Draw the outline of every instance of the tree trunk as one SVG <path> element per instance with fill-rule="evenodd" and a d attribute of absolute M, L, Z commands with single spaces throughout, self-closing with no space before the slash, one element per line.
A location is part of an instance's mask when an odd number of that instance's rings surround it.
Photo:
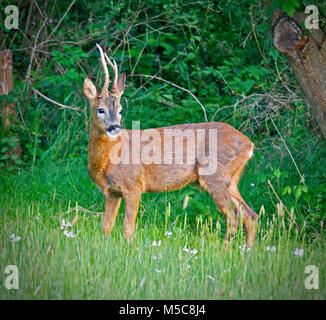
<path fill-rule="evenodd" d="M 6 135 L 14 134 L 16 144 L 14 147 L 10 148 L 7 154 L 10 160 L 10 165 L 14 164 L 13 160 L 13 155 L 16 155 L 16 159 L 21 159 L 21 150 L 19 136 L 13 129 L 13 125 L 15 125 L 17 117 L 15 106 L 14 102 L 10 102 L 5 99 L 1 106 L 1 110 L 2 128 Z M 12 54 L 11 50 L 0 51 L 0 95 L 8 95 L 12 91 L 13 87 L 13 65 Z"/>
<path fill-rule="evenodd" d="M 274 45 L 278 51 L 282 53 L 287 57 L 289 64 L 292 68 L 300 85 L 307 97 L 314 116 L 317 121 L 323 136 L 326 140 L 326 40 L 325 34 L 319 29 L 313 29 L 304 35 L 300 25 L 304 22 L 306 15 L 300 12 L 296 12 L 292 19 L 285 15 L 282 11 L 278 10 L 274 15 L 274 41 Z"/>

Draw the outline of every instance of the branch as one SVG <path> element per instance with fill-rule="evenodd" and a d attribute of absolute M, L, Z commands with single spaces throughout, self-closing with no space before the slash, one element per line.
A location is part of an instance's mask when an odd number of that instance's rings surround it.
<path fill-rule="evenodd" d="M 56 105 L 60 106 L 60 109 L 58 110 L 64 109 L 68 109 L 76 111 L 83 111 L 79 108 L 75 108 L 70 106 L 67 106 L 55 101 L 48 97 L 43 94 L 36 89 L 34 88 L 32 88 L 33 92 L 40 96 L 46 100 Z"/>
<path fill-rule="evenodd" d="M 298 167 L 288 147 L 280 132 L 274 122 L 272 118 L 270 119 L 275 128 L 279 135 L 287 150 L 291 158 L 300 177 L 300 182 L 304 184 L 305 184 L 305 180 L 303 176 L 302 176 Z"/>
<path fill-rule="evenodd" d="M 129 75 L 129 77 L 143 77 L 147 78 L 154 79 L 167 83 L 178 89 L 183 91 L 186 92 L 191 95 L 194 99 L 200 106 L 203 110 L 206 123 L 208 120 L 206 110 L 205 108 L 195 95 L 189 90 L 178 85 L 174 83 L 164 79 L 160 77 L 150 75 L 138 74 L 131 74 L 133 75 Z"/>
<path fill-rule="evenodd" d="M 68 8 L 64 14 L 61 18 L 60 20 L 54 29 L 51 33 L 49 37 L 48 38 L 49 40 L 52 36 L 56 31 L 67 14 L 70 10 L 71 8 L 74 4 L 76 0 L 73 0 Z"/>

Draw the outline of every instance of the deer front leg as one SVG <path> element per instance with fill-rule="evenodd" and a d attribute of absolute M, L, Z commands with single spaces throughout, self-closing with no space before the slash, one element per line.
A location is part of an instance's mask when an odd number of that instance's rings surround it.
<path fill-rule="evenodd" d="M 102 223 L 103 231 L 107 236 L 110 234 L 114 226 L 115 221 L 118 211 L 120 207 L 121 201 L 122 198 L 113 194 L 109 193 L 106 197 L 105 206 L 105 211 Z"/>
<path fill-rule="evenodd" d="M 124 236 L 127 240 L 131 240 L 134 231 L 136 218 L 138 212 L 141 193 L 139 190 L 132 190 L 134 191 L 124 195 L 125 201 L 125 209 L 124 230 Z"/>

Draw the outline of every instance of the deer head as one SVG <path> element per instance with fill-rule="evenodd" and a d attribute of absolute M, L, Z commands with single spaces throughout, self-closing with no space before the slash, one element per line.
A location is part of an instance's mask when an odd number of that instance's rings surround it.
<path fill-rule="evenodd" d="M 88 77 L 84 81 L 84 85 L 83 90 L 85 95 L 91 103 L 92 111 L 92 123 L 99 132 L 100 133 L 104 133 L 110 138 L 114 138 L 121 132 L 121 118 L 122 108 L 120 102 L 125 86 L 125 72 L 118 77 L 118 69 L 115 60 L 113 64 L 107 55 L 98 44 L 96 44 L 100 52 L 101 60 L 104 71 L 105 77 L 104 85 L 100 94 L 98 94 L 97 90 L 92 81 Z M 110 83 L 107 62 L 113 70 L 114 74 L 114 79 L 111 91 L 109 91 L 109 85 Z"/>

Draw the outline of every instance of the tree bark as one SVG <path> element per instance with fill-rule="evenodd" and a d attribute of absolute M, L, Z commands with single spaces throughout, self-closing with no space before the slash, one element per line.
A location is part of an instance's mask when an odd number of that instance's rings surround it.
<path fill-rule="evenodd" d="M 15 104 L 5 99 L 1 106 L 1 111 L 2 127 L 4 132 L 8 134 L 14 134 L 16 142 L 16 146 L 10 149 L 7 154 L 11 160 L 14 154 L 17 156 L 17 160 L 22 158 L 19 136 L 13 129 L 14 124 L 15 125 L 17 117 L 15 106 Z M 0 52 L 0 95 L 8 95 L 13 89 L 13 69 L 12 50 L 4 50 Z M 10 160 L 10 164 L 13 165 L 12 161 Z"/>
<path fill-rule="evenodd" d="M 304 34 L 303 31 L 299 25 L 304 22 L 306 15 L 300 12 L 296 12 L 292 19 L 285 15 L 282 11 L 278 10 L 274 15 L 274 44 L 275 48 L 286 56 L 290 66 L 293 70 L 300 85 L 307 97 L 314 117 L 318 123 L 322 134 L 326 140 L 326 44 L 325 35 L 320 29 L 314 30 L 309 30 L 309 33 Z"/>

